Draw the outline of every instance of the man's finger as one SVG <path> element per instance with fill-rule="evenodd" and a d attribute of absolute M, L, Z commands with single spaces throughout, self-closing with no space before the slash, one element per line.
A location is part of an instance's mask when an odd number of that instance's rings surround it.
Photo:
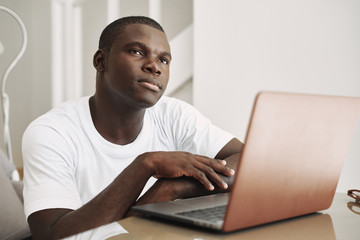
<path fill-rule="evenodd" d="M 215 188 L 211 182 L 209 180 L 204 172 L 198 169 L 194 168 L 192 172 L 191 174 L 190 172 L 190 176 L 196 179 L 205 186 L 208 190 L 213 191 Z"/>
<path fill-rule="evenodd" d="M 231 176 L 234 175 L 234 170 L 226 166 L 226 161 L 222 160 L 218 160 L 210 158 L 204 156 L 196 155 L 196 160 L 200 162 L 205 165 L 209 166 L 217 172 L 223 174 L 227 176 Z"/>

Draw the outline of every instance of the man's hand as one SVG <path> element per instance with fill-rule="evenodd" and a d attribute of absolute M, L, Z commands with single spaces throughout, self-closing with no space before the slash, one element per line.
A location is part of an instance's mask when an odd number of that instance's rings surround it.
<path fill-rule="evenodd" d="M 234 170 L 227 167 L 226 165 L 226 161 L 213 159 L 203 156 L 193 154 L 186 152 L 153 152 L 149 153 L 144 153 L 136 159 L 145 163 L 151 170 L 153 174 L 152 175 L 157 178 L 177 178 L 185 176 L 186 177 L 192 177 L 196 179 L 205 186 L 205 188 L 211 191 L 215 189 L 215 188 L 212 182 L 222 189 L 227 189 L 228 185 L 220 175 L 231 176 L 234 174 Z"/>
<path fill-rule="evenodd" d="M 185 198 L 201 196 L 211 194 L 219 192 L 227 192 L 231 190 L 233 183 L 233 176 L 227 176 L 221 175 L 221 178 L 228 184 L 229 188 L 227 189 L 222 189 L 218 188 L 214 191 L 210 191 L 204 188 L 200 182 L 192 178 L 188 177 L 182 177 L 174 179 L 172 178 L 162 178 L 158 179 L 156 183 L 136 202 L 136 205 L 143 205 L 143 204 L 159 202 L 170 201 L 181 198 Z M 240 155 L 241 154 L 234 154 L 226 159 L 227 166 L 233 169 L 236 169 Z"/>

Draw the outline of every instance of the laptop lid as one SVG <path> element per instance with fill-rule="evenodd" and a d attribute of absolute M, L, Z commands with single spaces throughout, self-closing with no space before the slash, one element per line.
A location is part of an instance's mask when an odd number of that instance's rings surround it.
<path fill-rule="evenodd" d="M 257 95 L 254 105 L 242 155 L 238 167 L 236 177 L 223 227 L 223 231 L 230 231 L 319 211 L 327 208 L 331 205 L 343 164 L 347 154 L 360 111 L 360 98 L 299 94 L 263 92 Z"/>

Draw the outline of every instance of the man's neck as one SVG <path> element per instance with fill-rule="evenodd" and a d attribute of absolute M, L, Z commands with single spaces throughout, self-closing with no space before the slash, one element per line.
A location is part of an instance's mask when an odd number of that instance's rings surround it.
<path fill-rule="evenodd" d="M 124 106 L 116 105 L 115 107 L 113 104 L 104 102 L 105 101 L 95 95 L 90 98 L 89 103 L 91 116 L 95 127 L 101 136 L 108 141 L 116 144 L 123 145 L 129 144 L 135 140 L 139 134 L 142 128 L 145 111 L 145 109 L 135 109 Z"/>

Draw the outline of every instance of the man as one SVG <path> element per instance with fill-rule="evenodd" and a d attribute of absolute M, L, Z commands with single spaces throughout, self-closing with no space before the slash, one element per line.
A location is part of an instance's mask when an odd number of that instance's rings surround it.
<path fill-rule="evenodd" d="M 104 29 L 99 42 L 99 50 L 94 54 L 93 63 L 97 71 L 95 95 L 66 103 L 42 116 L 29 125 L 23 137 L 25 211 L 34 239 L 55 239 L 65 237 L 124 218 L 132 205 L 160 201 L 211 193 L 214 189 L 225 192 L 229 185 L 224 180 L 235 173 L 225 163 L 235 165 L 243 144 L 231 135 L 214 126 L 210 122 L 191 106 L 175 99 L 162 96 L 168 83 L 171 58 L 170 47 L 166 36 L 160 25 L 153 20 L 145 17 L 126 17 L 115 21 Z"/>

